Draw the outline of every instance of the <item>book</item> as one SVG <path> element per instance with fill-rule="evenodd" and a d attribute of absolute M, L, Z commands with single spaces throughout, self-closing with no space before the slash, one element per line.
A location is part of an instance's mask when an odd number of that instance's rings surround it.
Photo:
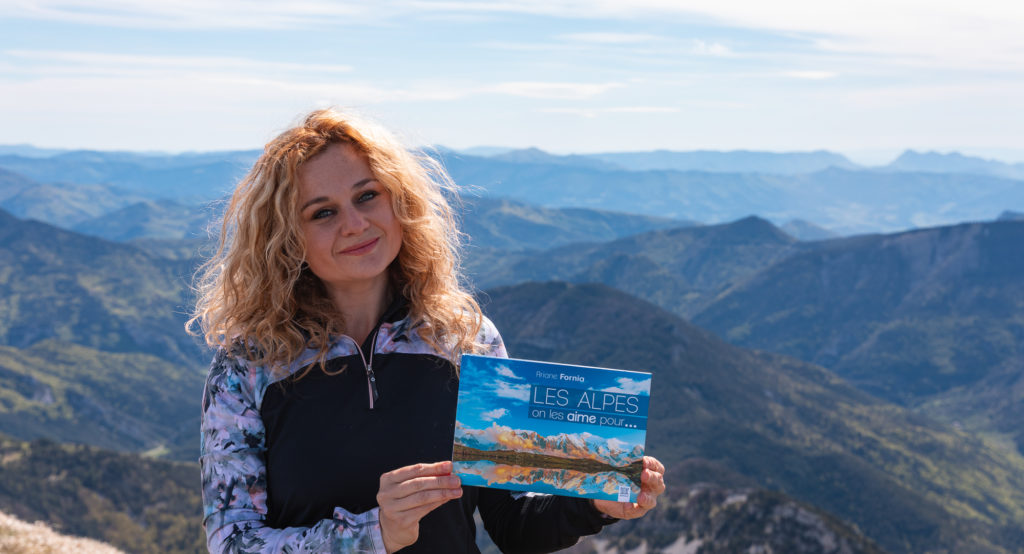
<path fill-rule="evenodd" d="M 471 355 L 462 355 L 453 449 L 453 472 L 467 485 L 625 502 L 635 502 L 640 489 L 651 386 L 651 373 Z"/>

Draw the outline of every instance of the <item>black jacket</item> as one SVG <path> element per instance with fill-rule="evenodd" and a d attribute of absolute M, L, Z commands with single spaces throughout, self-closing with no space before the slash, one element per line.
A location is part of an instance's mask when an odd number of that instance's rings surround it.
<path fill-rule="evenodd" d="M 395 304 L 360 349 L 350 338 L 341 337 L 333 344 L 325 370 L 317 367 L 298 380 L 309 360 L 296 362 L 284 378 L 275 378 L 237 357 L 218 352 L 210 373 L 204 403 L 202 462 L 205 522 L 211 551 L 353 551 L 382 552 L 376 500 L 380 474 L 414 463 L 451 460 L 458 382 L 453 362 L 423 341 L 411 326 L 402 302 Z M 554 496 L 517 494 L 497 489 L 465 487 L 462 496 L 443 505 L 421 519 L 419 541 L 401 552 L 476 552 L 474 512 L 477 508 L 491 539 L 505 552 L 545 552 L 567 547 L 611 521 L 597 512 L 587 500 Z M 499 334 L 486 320 L 479 339 L 493 356 L 507 356 Z"/>

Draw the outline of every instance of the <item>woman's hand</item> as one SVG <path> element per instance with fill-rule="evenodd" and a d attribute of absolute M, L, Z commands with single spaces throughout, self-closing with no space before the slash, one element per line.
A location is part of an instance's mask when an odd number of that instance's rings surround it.
<path fill-rule="evenodd" d="M 664 467 L 655 457 L 645 456 L 643 460 L 643 469 L 641 475 L 641 492 L 637 495 L 637 503 L 618 502 L 603 500 L 593 500 L 594 507 L 606 515 L 621 519 L 633 519 L 641 517 L 657 505 L 657 497 L 665 491 L 664 474 Z"/>
<path fill-rule="evenodd" d="M 458 477 L 451 475 L 452 462 L 446 461 L 432 464 L 417 464 L 396 469 L 381 476 L 377 500 L 379 507 L 379 518 L 385 549 L 390 553 L 415 543 L 418 538 L 419 522 L 425 515 L 446 502 L 462 495 L 461 483 Z"/>

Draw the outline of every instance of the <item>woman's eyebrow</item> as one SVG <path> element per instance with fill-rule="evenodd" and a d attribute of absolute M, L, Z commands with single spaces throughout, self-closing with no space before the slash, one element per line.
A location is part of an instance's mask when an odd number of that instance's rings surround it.
<path fill-rule="evenodd" d="M 300 211 L 304 211 L 307 208 L 315 204 L 323 202 L 328 202 L 329 198 L 324 196 L 320 196 L 310 200 L 305 203 L 301 206 Z"/>
<path fill-rule="evenodd" d="M 374 178 L 370 177 L 371 178 L 366 178 L 359 181 L 358 181 L 352 185 L 351 186 L 352 189 L 359 188 L 364 186 L 375 180 Z"/>
<path fill-rule="evenodd" d="M 303 204 L 300 208 L 300 211 L 303 211 L 307 208 L 315 204 L 329 201 L 329 198 L 325 196 L 321 196 L 312 199 Z M 350 188 L 355 189 L 363 187 L 376 179 L 373 178 L 365 178 L 351 185 Z"/>

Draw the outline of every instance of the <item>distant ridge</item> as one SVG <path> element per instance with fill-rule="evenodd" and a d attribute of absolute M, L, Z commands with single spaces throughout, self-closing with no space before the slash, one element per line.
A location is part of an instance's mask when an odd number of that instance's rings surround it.
<path fill-rule="evenodd" d="M 1024 358 L 1024 347 L 1019 339 L 1024 310 L 1024 221 L 998 221 L 931 228 L 886 235 L 868 235 L 812 243 L 719 295 L 710 306 L 693 316 L 695 322 L 744 347 L 768 349 L 828 367 L 865 390 L 900 403 L 912 404 L 919 398 L 974 384 L 1002 366 L 1020 368 Z M 1007 432 L 1014 428 L 1010 419 L 1001 424 Z M 1024 453 L 1024 439 L 1019 445 Z"/>
<path fill-rule="evenodd" d="M 781 229 L 792 236 L 802 241 L 824 240 L 825 239 L 837 238 L 839 235 L 835 232 L 802 219 L 794 219 L 782 224 Z"/>
<path fill-rule="evenodd" d="M 468 243 L 472 251 L 482 248 L 514 251 L 547 249 L 574 243 L 606 241 L 652 230 L 696 226 L 697 222 L 582 208 L 547 208 L 502 198 L 478 197 L 463 199 L 458 209 L 461 214 L 461 230 L 468 235 Z"/>
<path fill-rule="evenodd" d="M 607 170 L 586 166 L 536 162 L 525 163 L 471 156 L 445 156 L 443 161 L 456 183 L 482 191 L 487 196 L 509 198 L 550 208 L 581 207 L 715 223 L 733 220 L 752 213 L 777 221 L 796 219 L 810 220 L 842 235 L 903 230 L 912 228 L 990 219 L 995 212 L 1024 204 L 1024 188 L 1019 180 L 999 176 L 949 173 L 886 171 L 875 169 L 846 169 L 833 166 L 807 173 L 785 175 L 768 173 L 661 170 Z"/>
<path fill-rule="evenodd" d="M 40 184 L 35 181 L 15 172 L 0 168 L 0 202 L 18 194 L 22 191 Z"/>
<path fill-rule="evenodd" d="M 854 163 L 843 155 L 823 150 L 808 152 L 772 152 L 743 150 L 725 151 L 715 151 L 703 150 L 682 152 L 678 151 L 657 150 L 650 152 L 630 152 L 589 154 L 588 157 L 612 163 L 629 170 L 650 170 L 667 169 L 683 171 L 698 171 L 736 173 L 763 173 L 784 175 L 810 173 L 833 167 L 848 169 L 861 169 L 859 165 Z"/>
<path fill-rule="evenodd" d="M 140 201 L 103 215 L 79 222 L 72 227 L 75 231 L 116 241 L 127 241 L 138 238 L 161 239 L 184 239 L 205 238 L 208 224 L 215 220 L 214 208 L 207 206 L 189 206 L 167 199 Z"/>
<path fill-rule="evenodd" d="M 559 155 L 551 154 L 536 148 L 515 150 L 490 156 L 491 159 L 521 163 L 536 163 L 582 167 L 586 167 L 606 170 L 621 169 L 620 165 L 601 160 L 588 155 Z"/>
<path fill-rule="evenodd" d="M 603 243 L 570 245 L 541 252 L 506 253 L 496 252 L 474 252 L 469 261 L 468 270 L 477 286 L 483 288 L 529 281 L 563 280 L 573 282 L 599 282 L 645 299 L 679 314 L 695 314 L 725 289 L 754 275 L 761 269 L 803 247 L 801 243 L 763 218 L 750 216 L 730 223 L 692 227 L 681 227 L 647 232 Z"/>
<path fill-rule="evenodd" d="M 626 169 L 622 163 L 588 155 L 555 155 L 535 149 L 512 150 L 485 157 L 438 147 L 427 152 L 439 158 L 463 192 L 516 200 L 549 208 L 584 208 L 713 223 L 730 221 L 754 212 L 773 221 L 806 220 L 843 235 L 873 232 L 887 232 L 967 221 L 984 221 L 1003 210 L 1024 207 L 1024 189 L 1015 166 L 997 163 L 991 171 L 979 173 L 947 172 L 942 165 L 912 165 L 909 158 L 891 167 L 865 168 L 851 163 L 839 154 L 824 151 L 798 153 L 744 152 L 670 152 L 624 153 L 630 156 L 666 156 L 708 154 L 714 162 L 659 163 L 636 166 L 660 169 Z M 40 183 L 117 187 L 122 193 L 96 195 L 112 210 L 143 199 L 169 199 L 187 206 L 219 199 L 230 192 L 259 155 L 258 151 L 217 152 L 165 155 L 124 152 L 71 151 L 38 158 L 0 153 L 0 167 Z M 10 197 L 17 186 L 5 186 L 0 178 L 0 196 Z M 30 199 L 45 215 L 47 196 Z M 74 216 L 80 220 L 98 215 L 85 210 Z M 13 211 L 27 216 L 29 210 L 8 206 Z M 954 164 L 947 169 L 961 171 L 964 167 Z"/>
<path fill-rule="evenodd" d="M 28 144 L 17 144 L 13 145 L 0 145 L 0 155 L 5 155 L 9 154 L 26 157 L 33 157 L 38 158 L 49 157 L 70 151 L 67 149 L 57 149 L 41 148 Z"/>
<path fill-rule="evenodd" d="M 43 158 L 35 158 L 13 155 L 0 155 L 0 167 L 44 183 L 57 182 L 116 186 L 129 189 L 136 194 L 150 198 L 173 198 L 179 200 L 209 201 L 218 198 L 230 191 L 259 155 L 258 151 L 195 153 L 172 155 L 140 154 L 128 152 L 105 152 L 81 150 L 66 152 Z"/>
<path fill-rule="evenodd" d="M 941 153 L 933 151 L 923 152 L 912 150 L 906 150 L 895 160 L 882 169 L 893 171 L 918 171 L 942 173 L 959 173 L 989 175 L 1019 179 L 1024 179 L 1024 163 L 1010 164 L 996 160 L 964 155 L 957 152 Z"/>

